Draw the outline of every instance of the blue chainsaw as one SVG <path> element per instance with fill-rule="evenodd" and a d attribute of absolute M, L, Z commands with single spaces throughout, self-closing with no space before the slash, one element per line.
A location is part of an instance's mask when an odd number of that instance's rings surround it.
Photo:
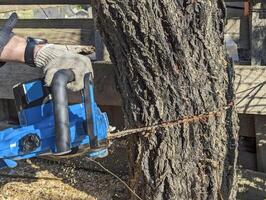
<path fill-rule="evenodd" d="M 85 155 L 91 158 L 101 158 L 108 155 L 108 132 L 109 124 L 107 114 L 101 112 L 94 99 L 94 95 L 93 78 L 91 73 L 85 75 L 84 80 L 84 88 L 82 92 L 82 102 L 74 105 L 68 105 L 68 99 L 66 85 L 75 79 L 74 74 L 71 70 L 60 70 L 54 76 L 51 87 L 46 87 L 42 79 L 35 80 L 17 85 L 13 89 L 18 112 L 19 123 L 19 127 L 10 128 L 0 131 L 0 168 L 9 167 L 11 168 L 17 166 L 17 161 L 19 160 L 42 156 L 48 156 L 62 158 L 68 158 L 72 156 Z"/>

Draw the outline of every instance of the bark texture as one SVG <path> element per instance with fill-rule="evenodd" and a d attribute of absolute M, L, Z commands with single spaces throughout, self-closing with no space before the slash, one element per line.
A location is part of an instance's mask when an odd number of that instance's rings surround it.
<path fill-rule="evenodd" d="M 123 101 L 125 119 L 129 128 L 160 123 L 162 121 L 173 120 L 185 116 L 197 115 L 217 110 L 231 102 L 234 98 L 233 85 L 233 68 L 226 64 L 223 43 L 223 36 L 225 12 L 224 0 L 98 0 L 94 2 L 98 17 L 98 25 L 111 56 L 112 62 L 117 66 L 116 74 Z M 130 147 L 131 175 L 130 184 L 143 199 L 167 200 L 172 199 L 235 199 L 235 172 L 237 152 L 237 118 L 234 108 L 222 112 L 221 116 L 212 116 L 203 122 L 185 123 L 176 127 L 156 129 L 154 133 L 131 138 Z"/>

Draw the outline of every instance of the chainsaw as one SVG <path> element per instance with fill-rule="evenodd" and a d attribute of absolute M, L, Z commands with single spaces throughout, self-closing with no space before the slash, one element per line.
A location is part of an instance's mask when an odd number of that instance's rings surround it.
<path fill-rule="evenodd" d="M 78 155 L 83 154 L 91 158 L 101 158 L 108 155 L 108 132 L 109 124 L 107 114 L 101 112 L 95 101 L 94 96 L 93 78 L 92 73 L 86 74 L 84 78 L 84 87 L 82 91 L 82 102 L 77 104 L 69 105 L 68 102 L 67 84 L 75 79 L 74 74 L 71 70 L 64 70 L 57 71 L 54 76 L 51 87 L 47 87 L 42 79 L 33 80 L 28 82 L 16 85 L 13 89 L 18 113 L 19 123 L 17 127 L 10 128 L 0 131 L 0 168 L 8 167 L 12 168 L 17 166 L 17 161 L 20 160 L 43 156 L 47 156 L 59 158 L 74 157 Z"/>

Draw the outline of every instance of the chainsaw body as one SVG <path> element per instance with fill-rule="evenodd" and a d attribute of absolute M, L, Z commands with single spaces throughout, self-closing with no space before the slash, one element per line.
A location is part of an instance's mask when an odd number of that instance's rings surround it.
<path fill-rule="evenodd" d="M 73 154 L 85 148 L 90 150 L 88 150 L 87 156 L 94 158 L 107 156 L 108 152 L 107 147 L 107 136 L 109 124 L 106 113 L 101 112 L 94 100 L 92 77 L 88 75 L 87 80 L 84 80 L 85 86 L 83 92 L 83 102 L 78 104 L 68 105 L 67 99 L 61 98 L 63 102 L 55 102 L 54 98 L 55 94 L 51 95 L 48 88 L 45 87 L 42 80 L 36 80 L 18 85 L 14 89 L 14 94 L 18 109 L 18 114 L 20 125 L 14 128 L 10 128 L 0 131 L 0 167 L 14 167 L 17 165 L 16 161 L 40 156 L 48 155 L 59 156 Z M 66 125 L 65 132 L 58 128 L 57 122 Z M 70 151 L 59 150 L 62 142 Z M 67 104 L 66 111 L 61 111 L 60 104 Z M 62 117 L 56 115 L 61 115 L 69 121 L 62 123 Z M 62 91 L 66 91 L 66 84 L 61 87 Z M 53 91 L 53 93 L 58 93 L 58 91 Z M 59 104 L 59 109 L 55 109 Z M 58 95 L 61 95 L 60 90 Z"/>

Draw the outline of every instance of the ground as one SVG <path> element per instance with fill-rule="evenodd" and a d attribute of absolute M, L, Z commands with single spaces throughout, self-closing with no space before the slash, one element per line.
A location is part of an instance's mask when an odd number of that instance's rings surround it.
<path fill-rule="evenodd" d="M 83 156 L 82 158 L 73 159 L 68 161 L 64 160 L 60 162 L 57 162 L 44 159 L 33 159 L 19 162 L 19 166 L 17 168 L 10 170 L 4 170 L 0 171 L 0 199 L 15 200 L 25 199 L 30 200 L 44 199 L 45 200 L 60 200 L 64 199 L 75 200 L 80 200 L 84 199 L 89 200 L 118 200 L 127 199 L 128 194 L 126 189 L 123 184 L 114 177 L 106 172 Z M 100 160 L 101 163 L 125 181 L 127 181 L 127 166 L 123 159 L 119 161 L 119 157 L 124 158 L 125 156 L 124 145 L 117 144 L 115 145 L 116 149 L 112 154 L 113 149 L 111 149 L 111 155 L 106 159 Z"/>
<path fill-rule="evenodd" d="M 117 199 L 122 196 L 125 191 L 122 185 L 116 179 L 109 175 L 96 172 L 92 172 L 85 170 L 76 170 L 70 167 L 63 167 L 57 164 L 51 164 L 38 160 L 25 162 L 18 168 L 12 172 L 12 175 L 19 175 L 18 177 L 14 178 L 1 177 L 1 193 L 0 195 L 1 199 L 26 199 L 30 200 L 45 199 L 50 200 L 73 199 L 86 199 L 90 200 L 99 199 Z M 30 179 L 34 176 L 39 179 Z M 126 177 L 122 178 L 126 180 Z"/>
<path fill-rule="evenodd" d="M 124 200 L 128 199 L 128 191 L 122 183 L 86 158 L 83 157 L 74 159 L 68 161 L 64 160 L 59 162 L 43 159 L 33 159 L 20 162 L 17 168 L 10 170 L 4 170 L 0 171 L 0 200 L 18 200 L 22 199 L 33 200 L 60 200 L 64 199 L 68 200 Z M 239 190 L 238 197 L 239 200 L 262 200 L 266 199 L 266 174 L 265 174 L 243 169 L 238 171 Z M 127 181 L 127 162 L 126 143 L 123 141 L 117 141 L 117 143 L 113 145 L 110 155 L 107 159 L 99 160 L 105 167 L 109 169 L 125 181 Z"/>
<path fill-rule="evenodd" d="M 238 199 L 241 200 L 266 200 L 266 175 L 265 173 L 255 172 L 256 171 L 241 169 L 243 170 L 238 170 Z"/>

